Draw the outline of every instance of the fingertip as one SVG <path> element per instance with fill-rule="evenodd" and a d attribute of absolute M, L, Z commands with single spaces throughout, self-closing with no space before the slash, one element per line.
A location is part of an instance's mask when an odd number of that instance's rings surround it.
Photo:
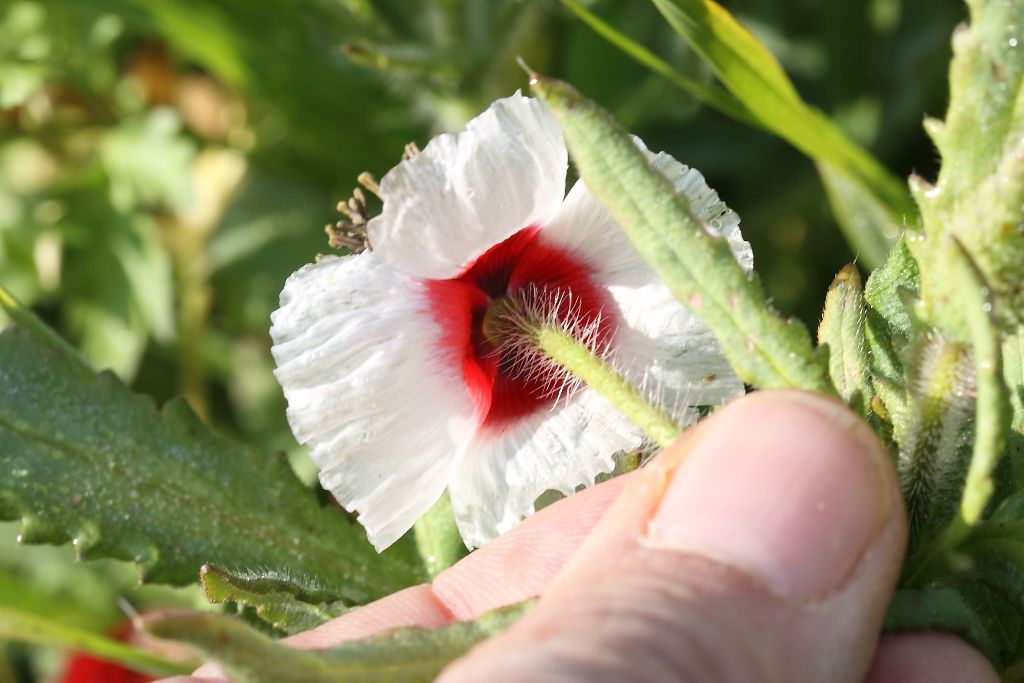
<path fill-rule="evenodd" d="M 705 556 L 745 570 L 781 596 L 802 601 L 816 600 L 839 589 L 867 548 L 872 545 L 899 506 L 897 481 L 881 444 L 866 424 L 843 405 L 820 395 L 794 391 L 776 391 L 737 401 L 709 420 L 690 452 L 678 468 L 650 524 L 648 538 L 652 545 Z M 903 548 L 892 551 L 894 560 Z"/>
<path fill-rule="evenodd" d="M 976 649 L 955 635 L 944 633 L 918 633 L 892 634 L 882 638 L 865 683 L 961 683 L 967 681 L 974 683 L 997 683 L 1001 679 L 990 662 Z"/>

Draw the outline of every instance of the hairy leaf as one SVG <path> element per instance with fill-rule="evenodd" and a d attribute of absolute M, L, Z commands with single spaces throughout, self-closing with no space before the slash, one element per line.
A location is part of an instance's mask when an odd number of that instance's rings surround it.
<path fill-rule="evenodd" d="M 923 214 L 925 238 L 912 244 L 922 264 L 925 307 L 929 319 L 950 333 L 969 338 L 965 313 L 957 291 L 958 283 L 947 275 L 954 271 L 958 250 L 948 236 L 953 234 L 976 262 L 988 287 L 992 290 L 996 314 L 1003 322 L 1024 320 L 1024 289 L 1021 282 L 1021 265 L 1024 261 L 1024 214 L 1024 3 L 1005 0 L 970 0 L 970 24 L 961 27 L 953 37 L 954 57 L 950 67 L 950 102 L 945 122 L 931 120 L 925 125 L 943 160 L 935 186 L 916 178 L 913 192 Z"/>
<path fill-rule="evenodd" d="M 1003 376 L 1002 361 L 1002 347 L 998 328 L 992 314 L 993 308 L 989 290 L 982 280 L 982 274 L 967 254 L 963 251 L 958 270 L 954 273 L 961 289 L 967 323 L 971 332 L 977 389 L 975 406 L 974 446 L 961 500 L 961 516 L 964 526 L 971 527 L 979 521 L 994 491 L 993 473 L 1004 452 L 1011 419 L 1010 396 Z"/>
<path fill-rule="evenodd" d="M 185 613 L 146 619 L 144 629 L 157 637 L 189 643 L 217 662 L 239 683 L 279 683 L 299 680 L 305 683 L 416 683 L 432 681 L 447 664 L 469 651 L 473 645 L 508 628 L 531 603 L 493 611 L 475 621 L 455 623 L 437 630 L 401 629 L 372 639 L 349 642 L 330 649 L 300 650 L 277 643 L 238 620 L 225 615 L 202 613 Z"/>
<path fill-rule="evenodd" d="M 883 265 L 873 271 L 866 283 L 864 294 L 866 305 L 865 334 L 869 349 L 873 386 L 890 421 L 895 422 L 901 421 L 906 410 L 905 368 L 901 355 L 912 335 L 912 320 L 908 302 L 919 292 L 919 268 L 902 238 L 893 247 Z"/>
<path fill-rule="evenodd" d="M 537 76 L 532 81 L 533 91 L 548 103 L 561 123 L 570 151 L 580 173 L 595 196 L 606 207 L 641 255 L 650 263 L 673 293 L 714 331 L 731 366 L 745 382 L 763 388 L 794 387 L 833 393 L 824 357 L 813 350 L 807 330 L 797 321 L 781 319 L 769 306 L 757 276 L 746 274 L 735 260 L 725 239 L 714 237 L 693 214 L 686 200 L 678 195 L 665 175 L 654 169 L 645 154 L 610 115 L 566 83 Z"/>
<path fill-rule="evenodd" d="M 274 572 L 230 572 L 214 565 L 203 565 L 200 574 L 206 597 L 213 603 L 229 601 L 254 608 L 257 616 L 276 628 L 290 634 L 311 629 L 344 614 L 348 609 L 341 593 L 328 591 L 318 587 L 313 581 Z"/>
<path fill-rule="evenodd" d="M 848 264 L 837 274 L 827 293 L 822 320 L 818 330 L 818 343 L 829 346 L 829 374 L 841 398 L 862 415 L 867 415 L 873 392 L 870 381 L 868 351 L 864 330 L 865 306 L 860 277 L 855 264 Z"/>
<path fill-rule="evenodd" d="M 336 589 L 349 601 L 362 602 L 420 581 L 419 572 L 390 558 L 377 556 L 359 529 L 336 510 L 321 506 L 314 493 L 299 482 L 283 457 L 267 457 L 213 433 L 179 400 L 158 411 L 148 399 L 133 394 L 111 373 L 92 374 L 75 358 L 25 328 L 13 327 L 0 332 L 0 467 L 6 474 L 0 481 L 0 515 L 22 519 L 20 541 L 58 543 L 71 539 L 80 558 L 111 557 L 137 562 L 144 580 L 180 584 L 196 581 L 201 565 L 211 562 L 237 567 L 264 567 L 311 576 Z"/>
<path fill-rule="evenodd" d="M 958 512 L 933 545 L 908 561 L 912 573 L 930 574 L 929 565 L 940 565 L 953 560 L 949 557 L 970 534 L 972 527 L 978 524 L 995 491 L 992 475 L 1005 449 L 1006 435 L 1009 430 L 1011 408 L 1002 368 L 1002 347 L 997 327 L 993 318 L 989 289 L 983 285 L 981 273 L 965 251 L 960 250 L 960 259 L 954 262 L 956 269 L 951 275 L 965 304 L 965 316 L 971 332 L 973 353 L 964 357 L 972 361 L 976 388 L 974 406 L 974 442 L 962 490 Z M 941 432 L 967 431 L 950 418 L 939 423 Z M 923 459 L 934 457 L 922 452 Z"/>
<path fill-rule="evenodd" d="M 904 354 L 907 366 L 905 408 L 896 416 L 893 433 L 898 447 L 898 468 L 911 530 L 911 550 L 916 550 L 919 544 L 935 535 L 954 513 L 964 473 L 963 457 L 968 441 L 973 410 L 974 368 L 969 350 L 965 345 L 950 341 L 935 330 L 929 330 L 916 336 Z"/>

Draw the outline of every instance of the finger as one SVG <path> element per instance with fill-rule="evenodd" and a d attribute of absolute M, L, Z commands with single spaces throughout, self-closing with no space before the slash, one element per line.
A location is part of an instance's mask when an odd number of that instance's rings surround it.
<path fill-rule="evenodd" d="M 537 679 L 556 681 L 668 680 L 763 681 L 861 681 L 869 666 L 885 609 L 896 580 L 906 540 L 906 526 L 896 476 L 885 450 L 862 420 L 834 401 L 803 392 L 761 392 L 731 404 L 708 420 L 688 442 L 677 443 L 634 479 L 551 585 L 537 607 L 507 633 L 479 647 L 443 675 L 445 683 L 486 680 L 490 683 Z"/>
<path fill-rule="evenodd" d="M 295 647 L 322 648 L 344 641 L 370 637 L 403 626 L 439 627 L 451 621 L 472 619 L 490 610 L 516 603 L 539 595 L 579 545 L 628 481 L 628 477 L 621 477 L 552 504 L 511 531 L 440 574 L 431 585 L 415 586 L 357 609 L 312 630 L 284 640 Z"/>
<path fill-rule="evenodd" d="M 457 620 L 472 619 L 486 612 L 540 595 L 578 548 L 630 480 L 631 475 L 625 475 L 602 483 L 561 500 L 543 509 L 517 526 L 512 531 L 480 549 L 439 575 L 433 582 L 433 592 Z"/>
<path fill-rule="evenodd" d="M 978 651 L 956 636 L 942 633 L 888 635 L 881 640 L 865 683 L 961 683 L 967 681 L 974 683 L 998 683 L 1000 678 L 986 658 Z"/>

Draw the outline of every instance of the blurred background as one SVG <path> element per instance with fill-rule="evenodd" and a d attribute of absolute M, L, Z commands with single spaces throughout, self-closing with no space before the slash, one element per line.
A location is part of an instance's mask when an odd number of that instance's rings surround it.
<path fill-rule="evenodd" d="M 437 131 L 456 130 L 494 99 L 527 86 L 517 55 L 537 70 L 569 80 L 612 112 L 653 149 L 663 149 L 700 170 L 741 218 L 760 272 L 778 308 L 816 326 L 825 289 L 838 268 L 854 258 L 837 229 L 812 163 L 781 141 L 700 107 L 689 96 L 632 62 L 550 0 L 0 0 L 0 282 L 65 336 L 98 368 L 107 368 L 159 402 L 183 393 L 199 415 L 221 431 L 266 450 L 285 450 L 308 482 L 313 475 L 286 427 L 283 400 L 270 371 L 268 320 L 286 276 L 328 248 L 324 228 L 363 170 L 381 176 L 398 161 L 406 142 L 425 144 Z M 935 155 L 920 128 L 921 115 L 944 113 L 950 32 L 965 12 L 954 0 L 733 0 L 723 3 L 777 55 L 807 101 L 823 109 L 898 174 L 934 175 Z M 101 632 L 114 632 L 126 618 L 116 599 L 124 595 L 137 607 L 203 603 L 197 591 L 135 587 L 131 568 L 104 562 L 73 566 L 69 549 L 16 547 L 16 525 L 0 525 L 0 605 L 14 604 Z M 588 8 L 689 75 L 707 79 L 707 72 L 649 4 L 636 0 L 595 0 Z M 3 642 L 0 646 L 0 681 L 132 680 L 70 670 L 66 653 Z"/>

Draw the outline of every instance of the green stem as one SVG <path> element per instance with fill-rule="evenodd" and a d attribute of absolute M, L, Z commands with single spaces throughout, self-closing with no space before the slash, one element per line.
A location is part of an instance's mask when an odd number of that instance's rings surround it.
<path fill-rule="evenodd" d="M 467 549 L 458 530 L 448 494 L 444 493 L 431 509 L 416 521 L 413 527 L 415 542 L 426 572 L 430 578 L 436 577 L 439 573 L 451 566 L 467 554 Z"/>
<path fill-rule="evenodd" d="M 680 426 L 662 409 L 654 405 L 645 397 L 624 377 L 583 343 L 567 332 L 554 325 L 542 324 L 536 328 L 534 338 L 538 348 L 551 358 L 567 369 L 608 400 L 617 409 L 645 432 L 654 442 L 663 447 L 673 442 L 681 432 Z"/>
<path fill-rule="evenodd" d="M 84 653 L 121 664 L 138 671 L 164 676 L 183 674 L 194 667 L 178 662 L 171 661 L 154 654 L 111 639 L 105 636 L 61 623 L 55 620 L 8 607 L 0 607 L 0 637 L 16 641 L 55 646 Z"/>

